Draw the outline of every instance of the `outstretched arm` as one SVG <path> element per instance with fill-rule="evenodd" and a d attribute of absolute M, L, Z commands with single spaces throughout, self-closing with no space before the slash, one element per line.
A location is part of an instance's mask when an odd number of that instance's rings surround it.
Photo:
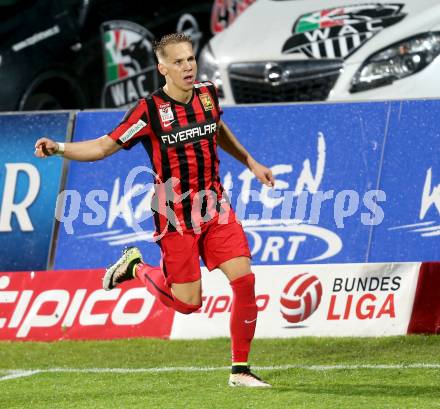
<path fill-rule="evenodd" d="M 45 137 L 38 139 L 35 145 L 35 155 L 40 158 L 45 158 L 60 153 L 68 159 L 80 161 L 96 161 L 104 158 L 118 151 L 121 147 L 116 142 L 106 135 L 102 136 L 102 137 L 91 140 L 63 144 L 64 152 L 61 152 L 59 143 Z"/>
<path fill-rule="evenodd" d="M 221 120 L 219 123 L 218 137 L 217 141 L 219 146 L 229 154 L 249 168 L 253 172 L 260 182 L 270 187 L 274 187 L 275 180 L 270 169 L 257 162 L 243 146 L 238 140 L 226 124 Z"/>

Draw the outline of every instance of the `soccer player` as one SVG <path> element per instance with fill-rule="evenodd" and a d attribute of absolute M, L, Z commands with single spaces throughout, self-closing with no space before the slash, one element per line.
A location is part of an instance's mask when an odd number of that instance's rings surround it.
<path fill-rule="evenodd" d="M 198 310 L 202 303 L 200 256 L 209 270 L 219 268 L 229 280 L 233 295 L 230 322 L 232 366 L 229 382 L 230 386 L 261 387 L 271 386 L 250 372 L 248 357 L 256 326 L 257 312 L 255 297 L 255 278 L 250 266 L 250 252 L 245 234 L 226 198 L 219 179 L 217 145 L 248 167 L 262 183 L 272 187 L 275 181 L 270 170 L 256 161 L 239 142 L 220 117 L 222 113 L 214 84 L 210 82 L 196 82 L 197 67 L 190 37 L 183 34 L 170 34 L 155 44 L 154 50 L 158 60 L 158 70 L 165 78 L 165 85 L 146 98 L 139 100 L 112 132 L 97 139 L 73 143 L 58 143 L 44 137 L 35 142 L 36 156 L 42 158 L 60 153 L 70 160 L 95 161 L 105 158 L 122 148 L 129 149 L 140 141 L 148 153 L 155 175 L 155 196 L 152 202 L 157 240 L 162 253 L 161 267 L 154 267 L 143 261 L 139 249 L 135 247 L 125 249 L 120 259 L 106 271 L 102 286 L 108 291 L 127 280 L 139 278 L 149 291 L 166 305 L 183 314 L 189 314 Z"/>

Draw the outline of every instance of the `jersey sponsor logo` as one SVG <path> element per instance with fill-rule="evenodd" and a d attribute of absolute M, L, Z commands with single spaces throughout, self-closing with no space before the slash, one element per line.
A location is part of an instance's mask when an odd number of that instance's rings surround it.
<path fill-rule="evenodd" d="M 147 125 L 143 120 L 139 119 L 137 123 L 131 126 L 119 139 L 122 143 L 126 143 L 128 141 L 138 132 L 143 128 L 147 126 Z"/>
<path fill-rule="evenodd" d="M 302 15 L 293 26 L 292 35 L 285 43 L 282 49 L 282 53 L 302 53 L 311 58 L 346 58 L 376 34 L 384 29 L 401 21 L 407 15 L 400 12 L 404 4 L 368 4 L 348 6 L 322 10 Z"/>
<path fill-rule="evenodd" d="M 172 132 L 168 134 L 161 135 L 162 142 L 167 146 L 177 146 L 188 143 L 192 143 L 197 141 L 203 138 L 208 138 L 212 136 L 216 131 L 217 127 L 217 123 L 209 123 L 204 125 L 193 127 L 176 132 Z"/>
<path fill-rule="evenodd" d="M 164 127 L 169 127 L 175 120 L 171 105 L 168 101 L 167 103 L 161 104 L 159 106 L 159 113 L 161 118 L 162 124 L 163 122 Z"/>
<path fill-rule="evenodd" d="M 205 111 L 209 111 L 213 110 L 214 106 L 210 96 L 208 93 L 201 93 L 199 96 L 201 102 L 203 106 Z"/>

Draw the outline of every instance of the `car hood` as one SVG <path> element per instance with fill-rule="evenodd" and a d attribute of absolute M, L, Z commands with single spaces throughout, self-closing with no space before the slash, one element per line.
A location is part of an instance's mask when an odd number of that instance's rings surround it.
<path fill-rule="evenodd" d="M 440 5 L 437 0 L 416 0 L 396 2 L 386 1 L 366 1 L 361 4 L 356 0 L 286 0 L 258 0 L 236 19 L 234 23 L 211 40 L 211 48 L 220 63 L 227 64 L 231 62 L 254 61 L 271 59 L 278 60 L 333 58 L 341 58 L 351 63 L 364 59 L 366 55 L 402 39 L 418 33 L 440 28 Z"/>

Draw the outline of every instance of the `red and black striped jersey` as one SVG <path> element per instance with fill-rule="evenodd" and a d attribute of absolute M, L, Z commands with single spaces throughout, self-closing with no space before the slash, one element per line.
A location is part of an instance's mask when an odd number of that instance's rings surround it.
<path fill-rule="evenodd" d="M 125 149 L 129 149 L 140 141 L 148 153 L 155 176 L 155 193 L 152 204 L 157 232 L 193 230 L 195 225 L 201 225 L 200 216 L 205 217 L 208 211 L 211 218 L 218 213 L 223 191 L 219 176 L 219 161 L 217 153 L 217 129 L 222 111 L 219 105 L 215 86 L 210 82 L 195 83 L 191 100 L 187 103 L 178 102 L 167 95 L 161 88 L 146 98 L 141 100 L 130 110 L 126 114 L 122 122 L 108 135 Z"/>

